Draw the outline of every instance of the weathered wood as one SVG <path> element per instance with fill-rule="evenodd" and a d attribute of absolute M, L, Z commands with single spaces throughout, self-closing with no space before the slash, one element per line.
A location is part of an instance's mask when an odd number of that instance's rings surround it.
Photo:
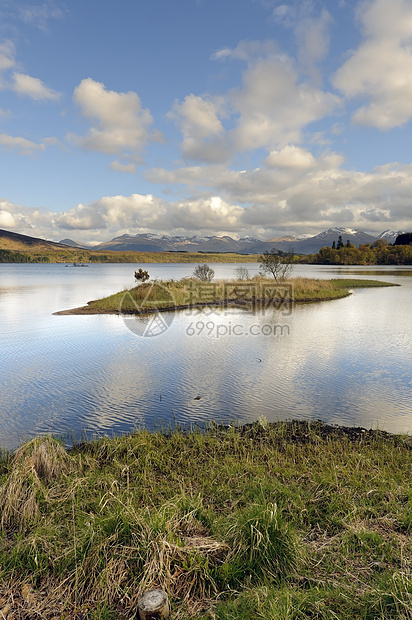
<path fill-rule="evenodd" d="M 155 589 L 145 593 L 138 601 L 138 607 L 140 620 L 164 620 L 168 618 L 170 613 L 168 597 L 164 591 L 160 589 Z"/>

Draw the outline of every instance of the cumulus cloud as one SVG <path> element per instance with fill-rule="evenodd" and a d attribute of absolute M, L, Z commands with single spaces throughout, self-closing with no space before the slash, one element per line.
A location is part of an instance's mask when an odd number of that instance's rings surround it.
<path fill-rule="evenodd" d="M 275 150 L 271 151 L 265 162 L 268 167 L 292 168 L 295 169 L 306 169 L 313 168 L 315 164 L 315 160 L 312 154 L 308 151 L 294 145 L 288 145 L 279 151 Z"/>
<path fill-rule="evenodd" d="M 31 155 L 37 152 L 44 151 L 46 147 L 45 143 L 36 143 L 22 137 L 11 136 L 6 134 L 0 134 L 0 146 L 7 150 L 16 151 L 20 154 L 25 155 Z"/>
<path fill-rule="evenodd" d="M 244 74 L 242 88 L 234 89 L 230 94 L 232 105 L 240 115 L 237 126 L 232 135 L 237 148 L 244 150 L 252 150 L 262 147 L 270 149 L 292 143 L 300 142 L 302 129 L 311 123 L 335 111 L 341 104 L 340 98 L 333 94 L 324 91 L 309 83 L 300 81 L 298 73 L 291 58 L 284 57 L 260 59 L 251 65 Z"/>
<path fill-rule="evenodd" d="M 64 212 L 56 216 L 53 223 L 59 228 L 65 230 L 89 230 L 93 229 L 95 230 L 104 229 L 106 226 L 103 218 L 98 209 L 93 208 L 93 205 L 89 206 L 81 204 L 67 212 Z"/>
<path fill-rule="evenodd" d="M 0 201 L 1 223 L 17 232 L 58 240 L 68 235 L 78 241 L 89 242 L 105 241 L 124 233 L 134 234 L 147 231 L 170 234 L 229 234 L 233 236 L 251 235 L 266 238 L 281 230 L 315 234 L 337 224 L 379 233 L 389 226 L 398 230 L 410 228 L 410 197 L 412 193 L 412 165 L 391 164 L 379 167 L 369 172 L 360 172 L 344 169 L 341 155 L 327 152 L 316 158 L 308 151 L 296 147 L 283 149 L 272 155 L 277 165 L 272 166 L 270 161 L 252 171 L 232 170 L 223 165 L 195 166 L 164 172 L 158 169 L 157 174 L 170 182 L 196 186 L 195 193 L 179 200 L 168 201 L 152 194 L 141 194 L 105 196 L 93 202 L 78 205 L 63 213 L 48 213 L 12 205 L 6 201 Z M 310 165 L 294 165 L 300 161 Z"/>
<path fill-rule="evenodd" d="M 23 73 L 13 72 L 11 76 L 9 70 L 16 66 L 14 43 L 9 40 L 5 40 L 0 45 L 0 73 L 4 74 L 0 76 L 0 88 L 3 89 L 13 91 L 21 96 L 26 96 L 36 101 L 55 101 L 59 100 L 61 95 L 57 92 L 48 87 L 39 79 Z"/>
<path fill-rule="evenodd" d="M 16 221 L 12 213 L 3 209 L 0 209 L 0 227 L 5 229 L 10 228 L 14 228 L 16 225 Z"/>
<path fill-rule="evenodd" d="M 185 97 L 182 103 L 176 102 L 168 116 L 176 121 L 180 126 L 183 134 L 182 149 L 184 156 L 189 159 L 196 159 L 204 161 L 221 161 L 227 157 L 227 149 L 222 139 L 224 130 L 219 114 L 224 115 L 222 98 L 207 98 L 191 94 Z"/>
<path fill-rule="evenodd" d="M 36 101 L 54 101 L 59 100 L 61 95 L 57 92 L 47 87 L 40 79 L 32 77 L 28 75 L 19 73 L 13 73 L 13 83 L 12 88 L 18 95 L 27 96 Z"/>
<path fill-rule="evenodd" d="M 279 51 L 276 45 L 270 41 L 263 42 L 243 41 L 234 49 L 223 49 L 213 55 L 214 60 L 227 60 L 240 59 L 248 64 L 242 75 L 242 85 L 229 91 L 222 96 L 213 98 L 190 95 L 181 103 L 176 103 L 170 115 L 177 120 L 182 130 L 182 151 L 185 158 L 210 163 L 222 162 L 242 152 L 254 151 L 260 148 L 270 150 L 282 148 L 291 143 L 299 143 L 302 139 L 302 131 L 310 124 L 336 111 L 341 105 L 341 99 L 336 95 L 323 90 L 309 81 L 301 79 L 297 65 L 291 57 Z M 321 54 L 319 50 L 314 56 Z"/>
<path fill-rule="evenodd" d="M 132 153 L 140 153 L 148 142 L 159 137 L 150 134 L 149 129 L 154 121 L 148 109 L 143 109 L 138 95 L 134 92 L 120 93 L 106 89 L 105 85 L 90 78 L 81 81 L 74 91 L 73 100 L 81 109 L 83 116 L 91 121 L 92 125 L 86 136 L 69 135 L 70 139 L 75 142 L 82 148 L 106 154 L 116 155 L 127 152 Z"/>
<path fill-rule="evenodd" d="M 243 210 L 240 206 L 231 205 L 218 196 L 211 196 L 206 198 L 190 199 L 172 202 L 166 202 L 150 194 L 146 195 L 133 194 L 129 196 L 108 196 L 87 205 L 81 204 L 67 212 L 55 217 L 54 222 L 55 226 L 63 230 L 83 231 L 88 230 L 92 231 L 97 229 L 109 231 L 137 232 L 141 230 L 153 230 L 163 232 L 181 230 L 236 230 Z"/>
<path fill-rule="evenodd" d="M 358 10 L 358 18 L 364 33 L 364 40 L 345 63 L 339 68 L 334 77 L 333 84 L 349 98 L 363 97 L 367 100 L 366 104 L 359 107 L 353 115 L 353 121 L 358 124 L 371 126 L 386 130 L 401 126 L 412 118 L 412 5 L 410 0 L 392 0 L 389 8 L 386 0 L 370 0 L 361 4 Z"/>
<path fill-rule="evenodd" d="M 236 208 L 231 213 L 230 227 L 210 223 L 210 230 L 236 231 L 241 235 L 249 234 L 264 235 L 279 229 L 314 233 L 337 224 L 379 232 L 390 218 L 392 227 L 401 229 L 410 226 L 410 193 L 412 189 L 412 165 L 403 166 L 396 164 L 380 167 L 370 172 L 360 172 L 345 169 L 343 155 L 327 151 L 316 159 L 310 152 L 295 145 L 271 153 L 264 162 L 265 166 L 248 171 L 234 170 L 219 165 L 209 166 L 182 167 L 174 171 L 158 170 L 152 171 L 152 180 L 160 179 L 162 183 L 181 184 L 198 188 L 203 187 L 206 194 L 213 178 L 213 187 L 208 190 L 221 197 L 225 204 Z M 208 217 L 202 219 L 200 210 L 198 226 L 203 230 Z M 191 210 L 191 230 L 195 229 L 195 210 Z M 195 199 L 198 210 L 202 204 L 201 199 Z"/>

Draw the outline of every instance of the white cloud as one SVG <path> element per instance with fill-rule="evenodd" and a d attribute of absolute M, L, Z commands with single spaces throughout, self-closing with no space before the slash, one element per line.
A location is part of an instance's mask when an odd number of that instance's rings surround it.
<path fill-rule="evenodd" d="M 90 230 L 92 229 L 97 230 L 106 228 L 104 220 L 99 211 L 99 210 L 87 205 L 79 204 L 77 207 L 73 208 L 68 212 L 64 212 L 55 216 L 54 223 L 59 229 L 66 230 Z"/>
<path fill-rule="evenodd" d="M 222 99 L 214 98 L 203 98 L 192 94 L 185 97 L 184 101 L 180 104 L 176 102 L 168 116 L 177 121 L 181 128 L 183 135 L 182 148 L 183 154 L 186 158 L 212 162 L 224 160 L 227 155 L 227 148 L 223 140 L 224 130 L 219 114 L 224 115 Z"/>
<path fill-rule="evenodd" d="M 240 115 L 237 128 L 233 131 L 233 141 L 240 150 L 254 150 L 260 147 L 271 149 L 291 143 L 301 142 L 301 130 L 311 123 L 335 111 L 341 104 L 339 97 L 324 91 L 310 84 L 299 81 L 299 77 L 293 62 L 290 58 L 283 57 L 275 59 L 261 59 L 249 67 L 243 77 L 243 88 L 232 90 L 229 96 L 233 107 Z"/>
<path fill-rule="evenodd" d="M 34 26 L 42 30 L 47 30 L 48 21 L 51 19 L 61 19 L 65 13 L 52 2 L 44 2 L 43 4 L 35 6 L 23 5 L 16 7 L 18 10 L 20 19 L 26 23 Z"/>
<path fill-rule="evenodd" d="M 204 188 L 204 193 L 221 197 L 225 204 L 232 207 L 230 226 L 224 227 L 220 221 L 214 226 L 201 199 L 193 201 L 199 210 L 198 227 L 203 230 L 206 221 L 210 231 L 225 230 L 229 233 L 264 235 L 280 229 L 314 233 L 337 224 L 379 232 L 385 228 L 389 218 L 393 227 L 400 229 L 410 227 L 410 197 L 412 190 L 412 165 L 403 166 L 396 164 L 381 167 L 366 174 L 343 168 L 344 159 L 340 154 L 327 152 L 317 158 L 304 149 L 291 146 L 271 155 L 275 161 L 266 161 L 267 166 L 276 163 L 275 167 L 260 168 L 250 171 L 235 171 L 222 166 L 210 166 L 181 168 L 174 171 L 152 171 L 152 181 L 159 179 L 162 183 L 185 184 L 190 188 Z M 195 229 L 195 211 L 191 210 L 190 230 Z M 189 227 L 189 220 L 184 223 Z M 170 221 L 171 226 L 177 222 Z M 203 219 L 201 208 L 205 214 Z"/>
<path fill-rule="evenodd" d="M 0 44 L 0 72 L 11 68 L 15 65 L 15 58 L 14 60 L 15 50 L 14 45 L 9 39 Z"/>
<path fill-rule="evenodd" d="M 0 209 L 0 227 L 6 229 L 10 228 L 14 228 L 16 225 L 16 221 L 12 213 L 3 209 Z"/>
<path fill-rule="evenodd" d="M 37 144 L 25 138 L 12 136 L 5 134 L 0 134 L 0 146 L 8 150 L 16 150 L 19 154 L 26 155 L 31 155 L 37 152 L 44 151 L 46 147 L 44 143 Z"/>
<path fill-rule="evenodd" d="M 20 95 L 29 97 L 34 100 L 39 101 L 54 101 L 59 100 L 61 95 L 57 92 L 45 86 L 43 82 L 40 79 L 32 77 L 28 75 L 19 73 L 13 73 L 13 81 L 12 90 Z"/>
<path fill-rule="evenodd" d="M 57 92 L 48 87 L 39 79 L 23 73 L 15 72 L 8 79 L 9 70 L 16 66 L 15 53 L 15 48 L 13 42 L 9 40 L 5 40 L 0 45 L 0 72 L 4 73 L 7 77 L 0 76 L 0 88 L 6 90 L 10 90 L 22 96 L 26 96 L 36 101 L 55 101 L 59 100 L 61 95 Z"/>
<path fill-rule="evenodd" d="M 136 164 L 132 163 L 133 162 L 127 163 L 122 163 L 122 162 L 118 160 L 114 160 L 114 161 L 110 163 L 110 168 L 118 172 L 135 174 L 137 171 Z"/>
<path fill-rule="evenodd" d="M 349 98 L 363 97 L 368 101 L 356 110 L 352 118 L 355 123 L 376 127 L 382 130 L 386 130 L 403 125 L 412 118 L 412 3 L 408 0 L 392 0 L 389 7 L 387 0 L 374 0 L 361 3 L 357 14 L 366 37 L 359 47 L 335 74 L 333 84 Z"/>
<path fill-rule="evenodd" d="M 274 150 L 302 140 L 302 130 L 312 123 L 336 111 L 342 104 L 340 97 L 323 90 L 309 81 L 301 79 L 296 63 L 289 55 L 280 52 L 276 42 L 270 41 L 242 41 L 233 49 L 225 48 L 212 55 L 213 60 L 240 60 L 247 63 L 242 79 L 242 86 L 231 90 L 219 97 L 189 95 L 180 103 L 176 103 L 168 116 L 175 119 L 181 127 L 183 138 L 181 145 L 184 159 L 215 163 L 222 162 L 242 152 L 254 151 L 260 148 Z M 313 20 L 305 26 L 308 33 L 305 45 L 305 54 L 312 64 L 326 53 L 326 42 L 314 44 L 317 36 L 323 35 L 329 20 L 329 14 L 325 11 L 319 20 Z"/>
<path fill-rule="evenodd" d="M 56 216 L 54 220 L 55 226 L 63 230 L 106 230 L 106 235 L 115 234 L 144 230 L 154 230 L 164 232 L 175 230 L 237 230 L 238 222 L 243 212 L 243 208 L 228 203 L 218 196 L 210 196 L 206 198 L 190 199 L 172 202 L 166 202 L 151 195 L 132 194 L 131 196 L 108 196 L 87 205 L 81 204 L 67 212 Z"/>
<path fill-rule="evenodd" d="M 310 167 L 290 165 L 267 168 L 263 167 L 250 171 L 231 170 L 222 165 L 196 166 L 169 171 L 157 171 L 158 177 L 171 182 L 195 186 L 197 194 L 178 200 L 167 201 L 151 194 L 143 195 L 138 194 L 105 196 L 89 204 L 80 204 L 64 213 L 48 213 L 11 204 L 5 200 L 0 202 L 1 221 L 4 227 L 35 236 L 58 239 L 69 236 L 79 241 L 88 242 L 106 241 L 121 234 L 153 231 L 170 234 L 226 233 L 235 236 L 251 235 L 268 238 L 276 231 L 283 230 L 314 234 L 336 224 L 378 233 L 389 227 L 401 230 L 410 228 L 410 197 L 412 193 L 412 165 L 390 164 L 364 173 L 344 169 L 342 157 L 334 153 L 326 153 L 318 158 L 314 157 Z M 309 161 L 308 150 L 282 149 L 277 157 L 285 163 L 296 163 L 300 157 Z M 204 188 L 199 196 L 200 187 Z"/>
<path fill-rule="evenodd" d="M 254 151 L 262 147 L 271 150 L 301 141 L 301 131 L 311 123 L 335 111 L 341 104 L 340 98 L 309 83 L 300 81 L 296 67 L 292 59 L 286 55 L 277 53 L 275 46 L 267 42 L 263 44 L 252 42 L 242 42 L 233 50 L 223 50 L 219 53 L 215 54 L 214 58 L 241 58 L 249 63 L 243 75 L 243 87 L 231 90 L 220 98 L 209 98 L 190 95 L 180 104 L 176 104 L 170 115 L 177 119 L 181 126 L 183 135 L 182 147 L 183 155 L 188 159 L 196 159 L 211 163 L 221 162 L 239 152 Z M 234 129 L 226 129 L 224 123 L 227 118 L 235 125 Z M 261 53 L 265 54 L 264 58 L 259 57 Z"/>
<path fill-rule="evenodd" d="M 245 40 L 240 42 L 235 48 L 224 48 L 215 52 L 212 56 L 212 60 L 225 60 L 229 59 L 236 60 L 241 60 L 248 63 L 257 58 L 275 56 L 281 53 L 278 46 L 275 41 L 271 40 L 262 41 L 250 40 Z"/>
<path fill-rule="evenodd" d="M 266 159 L 265 162 L 268 167 L 274 167 L 298 169 L 302 170 L 312 168 L 315 166 L 315 159 L 310 152 L 294 145 L 287 145 L 280 151 L 273 150 Z"/>
<path fill-rule="evenodd" d="M 142 151 L 149 140 L 157 140 L 158 136 L 149 134 L 149 129 L 154 121 L 148 109 L 143 109 L 138 95 L 134 92 L 120 93 L 106 89 L 103 83 L 94 81 L 91 77 L 83 80 L 74 91 L 73 100 L 81 108 L 83 116 L 92 121 L 92 125 L 85 137 L 70 135 L 69 138 L 84 149 L 97 151 L 104 154 L 138 153 Z"/>
<path fill-rule="evenodd" d="M 308 17 L 301 20 L 296 24 L 295 31 L 296 41 L 298 45 L 298 60 L 304 71 L 313 77 L 316 81 L 321 82 L 316 66 L 325 58 L 329 50 L 330 37 L 329 32 L 329 27 L 332 22 L 332 18 L 327 10 L 323 9 L 319 17 Z"/>
<path fill-rule="evenodd" d="M 287 4 L 280 5 L 275 8 L 273 12 L 273 16 L 274 20 L 284 26 L 293 30 L 297 47 L 297 58 L 302 70 L 317 82 L 321 82 L 320 74 L 317 67 L 318 63 L 325 58 L 329 50 L 330 37 L 329 28 L 333 20 L 329 12 L 323 7 L 317 15 L 316 10 L 316 4 L 311 0 L 293 0 Z"/>

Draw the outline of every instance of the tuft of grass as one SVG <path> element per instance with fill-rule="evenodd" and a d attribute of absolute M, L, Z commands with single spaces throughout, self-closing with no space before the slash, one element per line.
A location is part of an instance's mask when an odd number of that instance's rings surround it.
<path fill-rule="evenodd" d="M 62 473 L 69 473 L 73 469 L 74 463 L 61 444 L 55 439 L 51 437 L 45 437 L 41 439 L 36 438 L 19 448 L 11 461 L 11 472 L 6 482 L 0 489 L 0 499 L 1 527 L 25 528 L 28 522 L 36 519 L 39 515 L 39 502 L 47 492 L 47 485 L 54 480 L 58 480 Z"/>
<path fill-rule="evenodd" d="M 0 481 L 1 512 L 0 543 L 0 609 L 9 604 L 18 618 L 133 618 L 139 596 L 148 588 L 161 587 L 169 593 L 173 619 L 249 620 L 253 618 L 292 620 L 309 618 L 351 620 L 412 619 L 411 561 L 412 444 L 409 437 L 362 429 L 332 427 L 319 422 L 281 422 L 272 424 L 262 419 L 253 425 L 227 428 L 214 424 L 204 430 L 151 433 L 141 430 L 131 435 L 80 443 L 66 453 L 54 438 L 39 438 L 21 447 L 3 466 Z"/>

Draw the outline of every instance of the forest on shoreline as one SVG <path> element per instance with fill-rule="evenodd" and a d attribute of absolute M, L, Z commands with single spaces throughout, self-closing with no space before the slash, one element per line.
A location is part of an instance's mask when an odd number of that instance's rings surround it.
<path fill-rule="evenodd" d="M 322 247 L 318 253 L 298 257 L 297 262 L 300 264 L 345 265 L 412 265 L 412 245 L 392 245 L 388 244 L 383 241 L 379 241 L 374 244 L 360 244 L 358 248 L 352 244 L 348 243 L 340 247 Z"/>

